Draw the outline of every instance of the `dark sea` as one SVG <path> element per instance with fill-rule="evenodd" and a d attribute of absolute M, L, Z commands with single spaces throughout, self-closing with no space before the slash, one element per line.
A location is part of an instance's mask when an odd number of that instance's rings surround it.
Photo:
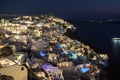
<path fill-rule="evenodd" d="M 116 41 L 117 42 L 112 41 L 112 37 L 113 38 L 115 37 L 120 38 L 120 23 L 73 23 L 76 28 L 77 28 L 77 32 L 79 40 L 81 39 L 84 42 L 92 47 L 95 51 L 99 53 L 103 53 L 107 54 L 109 58 L 108 62 L 110 70 L 110 72 L 111 72 L 114 77 L 115 75 L 116 80 L 118 80 L 116 79 L 120 80 L 120 76 L 119 78 L 120 74 L 120 40 Z M 112 80 L 114 80 L 113 78 Z"/>
<path fill-rule="evenodd" d="M 120 37 L 120 23 L 76 23 L 74 24 L 77 29 L 78 34 L 81 39 L 82 39 L 97 51 L 100 52 L 108 54 L 111 53 L 112 43 L 111 39 L 114 37 Z"/>
<path fill-rule="evenodd" d="M 77 29 L 77 33 L 79 38 L 87 44 L 91 46 L 95 51 L 99 53 L 102 53 L 109 54 L 107 55 L 113 58 L 114 57 L 115 59 L 119 59 L 120 61 L 119 57 L 120 59 L 119 54 L 120 54 L 119 50 L 120 42 L 117 42 L 118 45 L 115 46 L 115 44 L 112 40 L 112 38 L 116 37 L 119 38 L 120 38 L 120 23 L 73 23 L 74 25 Z"/>

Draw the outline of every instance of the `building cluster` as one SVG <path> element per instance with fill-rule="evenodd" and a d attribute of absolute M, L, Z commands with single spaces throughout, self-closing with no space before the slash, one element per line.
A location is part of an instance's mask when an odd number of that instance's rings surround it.
<path fill-rule="evenodd" d="M 24 77 L 19 80 L 23 80 L 28 79 L 31 80 L 104 80 L 103 76 L 106 80 L 108 75 L 106 69 L 108 65 L 107 62 L 108 58 L 106 54 L 99 54 L 97 53 L 87 45 L 79 41 L 72 39 L 65 35 L 68 29 L 73 30 L 77 29 L 73 26 L 73 25 L 67 22 L 62 19 L 51 16 L 45 15 L 43 15 L 39 16 L 20 16 L 16 18 L 10 19 L 9 20 L 1 19 L 0 24 L 0 52 L 0 70 L 0 74 L 8 76 L 14 76 L 12 77 L 18 80 L 15 75 L 7 74 L 3 71 L 3 68 L 7 65 L 6 70 L 9 71 L 7 68 L 15 65 L 19 65 L 23 71 L 24 66 L 28 71 L 24 70 L 29 73 L 24 74 L 29 75 L 24 79 Z"/>

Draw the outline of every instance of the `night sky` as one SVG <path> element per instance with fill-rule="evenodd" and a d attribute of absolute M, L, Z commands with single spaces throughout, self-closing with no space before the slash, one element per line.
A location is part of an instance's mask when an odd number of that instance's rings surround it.
<path fill-rule="evenodd" d="M 84 17 L 82 18 L 90 17 L 88 18 L 95 16 L 93 17 L 109 16 L 119 16 L 120 14 L 120 0 L 0 0 L 0 12 L 4 12 L 16 14 L 31 15 L 51 13 L 59 17 L 70 19 L 76 19 Z"/>

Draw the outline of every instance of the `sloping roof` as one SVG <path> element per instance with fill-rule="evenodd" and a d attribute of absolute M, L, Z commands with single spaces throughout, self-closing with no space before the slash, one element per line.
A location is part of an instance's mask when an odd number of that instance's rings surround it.
<path fill-rule="evenodd" d="M 41 68 L 45 71 L 48 72 L 48 71 L 56 73 L 58 73 L 58 69 L 59 71 L 58 67 L 55 67 L 50 64 L 44 64 L 44 66 L 43 64 Z"/>

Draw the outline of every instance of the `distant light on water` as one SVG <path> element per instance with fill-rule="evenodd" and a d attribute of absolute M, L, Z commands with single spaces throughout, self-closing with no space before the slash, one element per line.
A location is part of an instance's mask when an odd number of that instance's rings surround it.
<path fill-rule="evenodd" d="M 115 50 L 120 48 L 120 38 L 112 38 L 113 49 Z"/>
<path fill-rule="evenodd" d="M 112 38 L 112 49 L 113 53 L 112 51 L 112 57 L 115 62 L 118 62 L 120 50 L 120 38 Z"/>
<path fill-rule="evenodd" d="M 120 38 L 112 38 L 112 40 L 113 44 L 117 44 L 115 45 L 120 44 Z"/>
<path fill-rule="evenodd" d="M 112 40 L 120 40 L 120 38 L 112 38 Z"/>

